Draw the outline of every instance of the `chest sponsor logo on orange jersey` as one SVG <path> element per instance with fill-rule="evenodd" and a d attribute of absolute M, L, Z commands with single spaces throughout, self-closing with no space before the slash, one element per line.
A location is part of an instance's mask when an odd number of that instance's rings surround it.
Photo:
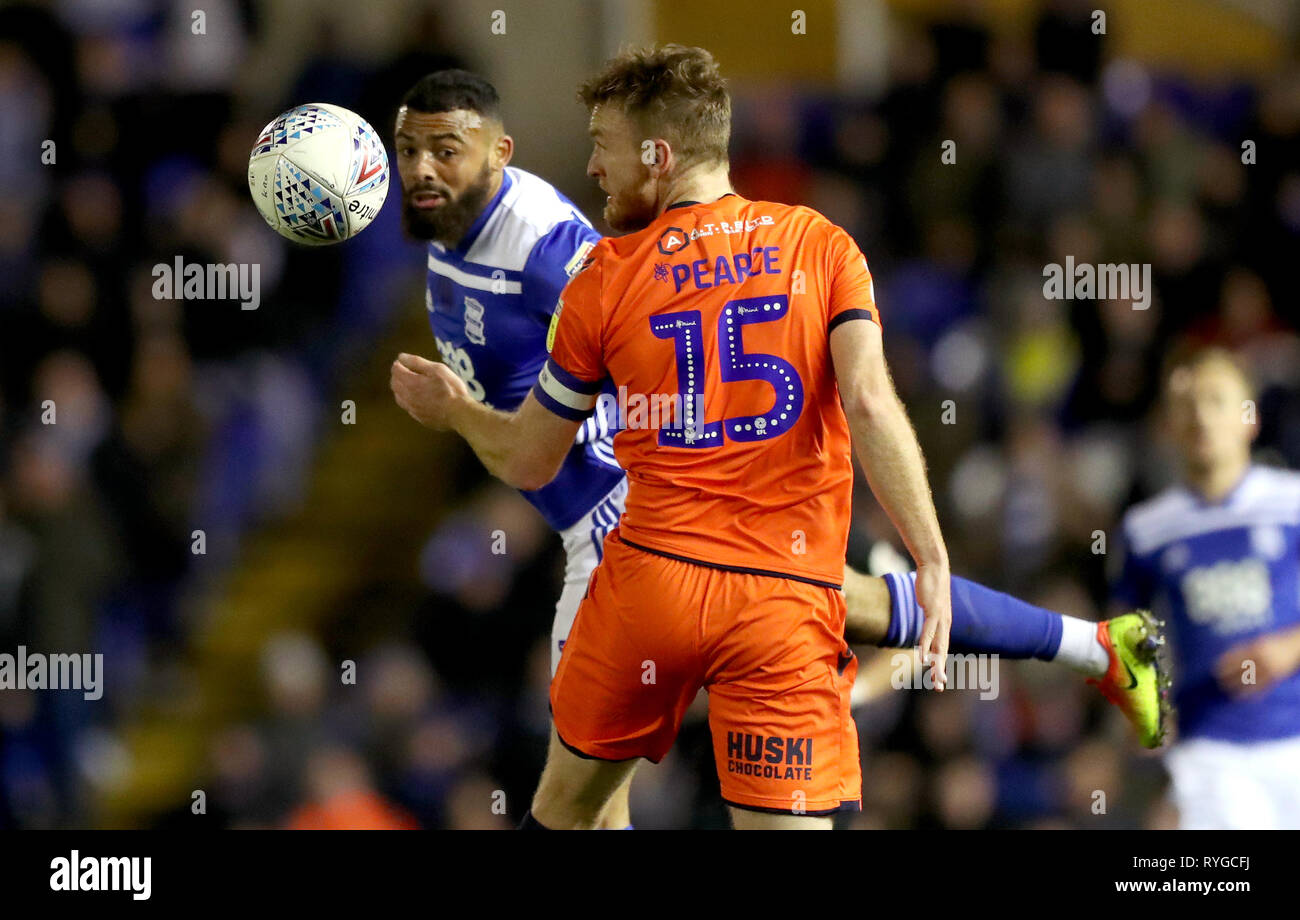
<path fill-rule="evenodd" d="M 687 232 L 679 227 L 671 226 L 662 233 L 657 243 L 658 250 L 662 255 L 670 256 L 680 251 L 691 242 L 717 233 L 724 234 L 733 234 L 751 232 L 761 226 L 769 226 L 775 224 L 771 215 L 763 215 L 758 217 L 731 222 L 725 221 L 703 224 Z"/>
<path fill-rule="evenodd" d="M 677 227 L 668 227 L 659 238 L 657 245 L 659 252 L 664 255 L 672 255 L 688 244 L 689 239 L 685 231 Z"/>

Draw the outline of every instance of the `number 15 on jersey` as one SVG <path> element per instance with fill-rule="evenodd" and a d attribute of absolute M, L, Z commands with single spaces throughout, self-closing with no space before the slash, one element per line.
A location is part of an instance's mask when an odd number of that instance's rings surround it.
<path fill-rule="evenodd" d="M 702 395 L 705 389 L 704 330 L 700 310 L 688 310 L 655 314 L 648 320 L 656 338 L 674 340 L 680 404 L 684 407 L 685 429 L 660 429 L 658 443 L 662 446 L 705 448 L 720 446 L 726 440 L 745 442 L 769 440 L 782 434 L 793 426 L 803 409 L 803 388 L 801 379 L 792 365 L 778 356 L 746 351 L 743 342 L 744 326 L 756 323 L 778 322 L 788 315 L 789 306 L 786 294 L 731 300 L 722 307 L 715 332 L 722 383 L 757 380 L 767 382 L 774 390 L 775 398 L 772 409 L 760 414 L 728 417 L 720 421 L 706 422 L 695 417 L 696 407 L 703 405 Z"/>

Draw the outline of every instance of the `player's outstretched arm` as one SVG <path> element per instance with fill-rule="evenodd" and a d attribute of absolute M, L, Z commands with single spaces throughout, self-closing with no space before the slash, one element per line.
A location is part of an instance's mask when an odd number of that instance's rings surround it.
<path fill-rule="evenodd" d="M 473 399 L 463 381 L 444 365 L 415 355 L 400 354 L 391 367 L 390 386 L 398 404 L 420 423 L 432 429 L 453 429 L 465 438 L 489 472 L 510 486 L 525 490 L 539 489 L 554 478 L 573 443 L 580 422 L 564 419 L 543 407 L 531 393 L 516 411 L 508 412 L 492 409 Z"/>
<path fill-rule="evenodd" d="M 856 451 L 873 492 L 898 531 L 917 565 L 916 592 L 925 617 L 920 647 L 923 655 L 931 656 L 935 686 L 940 689 L 946 684 L 946 659 L 951 621 L 950 572 L 948 555 L 938 523 L 920 446 L 905 410 L 896 393 L 886 365 L 879 326 L 868 319 L 855 319 L 837 325 L 830 334 L 830 346 L 837 382 Z"/>
<path fill-rule="evenodd" d="M 1224 691 L 1233 696 L 1248 696 L 1260 692 L 1289 677 L 1300 669 L 1300 625 L 1257 636 L 1230 648 L 1219 657 L 1215 668 L 1217 680 Z"/>

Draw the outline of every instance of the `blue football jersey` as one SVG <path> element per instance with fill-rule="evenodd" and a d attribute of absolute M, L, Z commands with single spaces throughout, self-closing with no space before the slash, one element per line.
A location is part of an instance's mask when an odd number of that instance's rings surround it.
<path fill-rule="evenodd" d="M 576 206 L 549 183 L 521 169 L 506 167 L 499 190 L 454 250 L 436 242 L 429 244 L 426 304 L 439 353 L 475 398 L 496 409 L 513 410 L 525 400 L 547 358 L 547 332 L 561 292 L 600 237 Z M 554 480 L 542 489 L 520 493 L 541 512 L 551 527 L 560 531 L 577 522 L 617 485 L 624 475 L 614 458 L 609 420 L 604 416 L 590 418 L 579 430 L 575 443 Z"/>
<path fill-rule="evenodd" d="M 1168 621 L 1174 653 L 1174 702 L 1178 705 L 1181 736 L 1240 741 L 1277 739 L 1300 735 L 1300 672 L 1266 690 L 1242 699 L 1232 699 L 1218 687 L 1214 666 L 1221 653 L 1242 641 L 1300 623 L 1300 474 L 1254 465 L 1226 498 L 1211 505 L 1187 488 L 1173 488 L 1129 510 L 1122 522 L 1126 556 L 1114 596 L 1128 606 L 1153 608 Z"/>

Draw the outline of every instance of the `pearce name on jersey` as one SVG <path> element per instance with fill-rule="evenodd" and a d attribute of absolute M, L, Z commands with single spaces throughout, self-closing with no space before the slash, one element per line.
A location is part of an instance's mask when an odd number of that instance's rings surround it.
<path fill-rule="evenodd" d="M 1253 465 L 1233 491 L 1219 503 L 1208 503 L 1186 488 L 1176 487 L 1134 507 L 1125 515 L 1123 529 L 1126 552 L 1123 571 L 1115 593 L 1119 600 L 1136 607 L 1155 606 L 1169 621 L 1178 659 L 1173 683 L 1182 736 L 1239 741 L 1270 740 L 1300 735 L 1300 672 L 1270 688 L 1237 700 L 1224 693 L 1215 678 L 1215 663 L 1227 649 L 1257 636 L 1300 624 L 1300 474 Z"/>
<path fill-rule="evenodd" d="M 521 169 L 506 167 L 500 188 L 457 247 L 450 249 L 438 242 L 429 244 L 426 307 L 441 358 L 466 384 L 471 396 L 489 406 L 509 411 L 521 405 L 547 358 L 546 336 L 560 293 L 600 237 L 576 206 L 549 183 Z M 588 419 L 554 481 L 539 490 L 520 493 L 535 506 L 554 530 L 564 530 L 588 513 L 624 476 L 614 459 L 611 434 L 604 418 Z"/>

